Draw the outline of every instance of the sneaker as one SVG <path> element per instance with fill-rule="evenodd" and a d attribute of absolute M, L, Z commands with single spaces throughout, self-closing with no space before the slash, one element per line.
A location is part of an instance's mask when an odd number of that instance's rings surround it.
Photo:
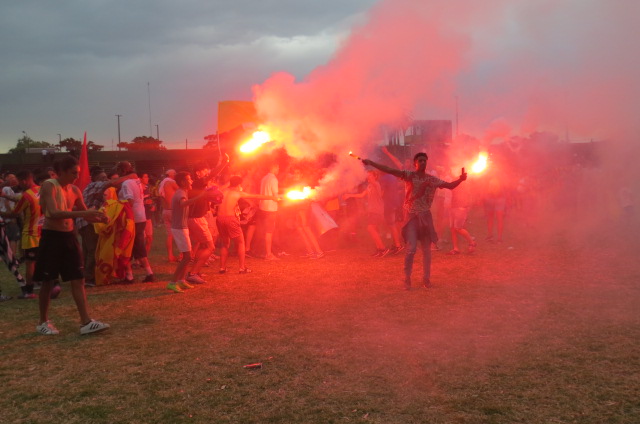
<path fill-rule="evenodd" d="M 153 282 L 155 281 L 154 274 L 149 274 L 141 281 L 144 283 L 148 283 Z"/>
<path fill-rule="evenodd" d="M 129 279 L 125 277 L 125 278 L 120 280 L 118 283 L 119 284 L 130 285 L 135 283 L 135 279 L 133 278 Z"/>
<path fill-rule="evenodd" d="M 291 254 L 284 251 L 282 251 L 278 253 L 277 252 L 276 256 L 279 257 L 291 256 Z"/>
<path fill-rule="evenodd" d="M 85 287 L 96 287 L 96 285 L 95 281 L 85 281 Z"/>
<path fill-rule="evenodd" d="M 245 251 L 245 256 L 251 258 L 257 258 L 257 256 L 253 253 L 250 251 Z"/>
<path fill-rule="evenodd" d="M 429 279 L 425 279 L 423 282 L 424 287 L 428 289 L 433 287 Z"/>
<path fill-rule="evenodd" d="M 193 274 L 189 273 L 190 274 L 186 277 L 186 281 L 196 284 L 205 284 L 206 282 L 205 280 L 201 278 L 201 276 L 197 274 Z"/>
<path fill-rule="evenodd" d="M 212 253 L 209 257 L 208 261 L 216 261 L 216 260 L 220 259 L 220 257 L 214 253 Z"/>
<path fill-rule="evenodd" d="M 373 257 L 380 257 L 381 253 L 385 250 L 383 249 L 378 249 L 370 256 Z"/>
<path fill-rule="evenodd" d="M 179 281 L 177 284 L 178 287 L 183 290 L 192 289 L 195 287 L 191 285 L 184 281 Z"/>
<path fill-rule="evenodd" d="M 50 293 L 50 299 L 56 299 L 59 295 L 61 292 L 61 288 L 59 285 L 55 285 L 52 289 Z"/>
<path fill-rule="evenodd" d="M 395 255 L 405 250 L 406 247 L 403 245 L 399 246 L 396 246 L 392 254 Z"/>
<path fill-rule="evenodd" d="M 274 255 L 269 255 L 271 256 L 265 256 L 264 260 L 279 260 L 280 258 Z"/>
<path fill-rule="evenodd" d="M 8 296 L 0 294 L 0 302 L 11 300 L 13 298 L 10 296 Z"/>
<path fill-rule="evenodd" d="M 389 254 L 391 250 L 392 249 L 386 248 L 382 250 L 382 251 L 378 257 L 383 258 Z"/>
<path fill-rule="evenodd" d="M 227 271 L 227 269 L 225 268 L 220 268 L 219 273 L 220 274 L 225 274 Z"/>
<path fill-rule="evenodd" d="M 475 252 L 477 245 L 478 244 L 474 241 L 473 241 L 469 244 L 468 249 L 468 253 L 472 253 Z"/>
<path fill-rule="evenodd" d="M 48 320 L 36 326 L 36 331 L 41 334 L 46 335 L 59 335 L 59 330 L 52 324 L 54 323 L 49 320 Z"/>
<path fill-rule="evenodd" d="M 38 297 L 38 296 L 33 293 L 23 293 L 16 298 L 21 299 L 34 299 Z"/>
<path fill-rule="evenodd" d="M 84 335 L 101 332 L 109 329 L 111 325 L 97 321 L 92 319 L 85 325 L 81 326 L 80 331 L 80 335 Z"/>
<path fill-rule="evenodd" d="M 449 255 L 453 256 L 455 255 L 459 255 L 461 252 L 455 249 L 454 249 L 450 251 L 446 254 Z"/>
<path fill-rule="evenodd" d="M 439 251 L 440 249 L 440 248 L 436 243 L 432 243 L 431 246 L 431 250 L 434 251 Z"/>
<path fill-rule="evenodd" d="M 250 269 L 245 267 L 244 269 L 240 269 L 239 272 L 239 274 L 245 274 L 250 273 L 253 271 Z"/>
<path fill-rule="evenodd" d="M 166 287 L 167 289 L 172 291 L 176 293 L 183 293 L 183 290 L 174 282 L 170 282 Z"/>
<path fill-rule="evenodd" d="M 311 256 L 310 255 L 310 259 L 319 259 L 324 257 L 325 255 L 325 253 L 323 252 L 320 252 L 316 253 Z"/>

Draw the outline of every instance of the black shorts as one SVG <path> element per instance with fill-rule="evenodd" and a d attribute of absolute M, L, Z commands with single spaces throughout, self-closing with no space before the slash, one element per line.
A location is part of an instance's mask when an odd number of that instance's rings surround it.
<path fill-rule="evenodd" d="M 35 248 L 24 249 L 24 257 L 27 259 L 25 260 L 34 261 L 37 259 L 38 250 L 40 249 L 37 247 L 33 247 Z"/>
<path fill-rule="evenodd" d="M 33 279 L 35 281 L 52 281 L 61 276 L 62 281 L 80 280 L 84 278 L 83 267 L 83 259 L 80 245 L 74 231 L 64 232 L 43 229 L 38 251 Z"/>
<path fill-rule="evenodd" d="M 145 233 L 146 221 L 139 223 L 135 223 L 135 234 L 133 247 L 132 251 L 132 255 L 134 259 L 139 259 L 147 257 L 147 253 L 145 241 Z"/>
<path fill-rule="evenodd" d="M 269 211 L 259 210 L 259 220 L 264 227 L 266 233 L 274 233 L 276 225 L 277 212 L 273 211 Z"/>

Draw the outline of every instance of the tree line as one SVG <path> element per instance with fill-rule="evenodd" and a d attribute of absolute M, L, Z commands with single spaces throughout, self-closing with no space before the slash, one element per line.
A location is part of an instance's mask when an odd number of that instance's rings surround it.
<path fill-rule="evenodd" d="M 7 151 L 11 154 L 19 154 L 27 152 L 27 148 L 50 149 L 55 149 L 59 151 L 64 151 L 72 153 L 81 151 L 83 141 L 72 138 L 65 138 L 56 144 L 44 141 L 33 140 L 30 136 L 25 135 L 17 141 L 16 146 Z M 131 142 L 124 142 L 118 143 L 117 147 L 122 150 L 133 151 L 158 150 L 166 150 L 166 147 L 162 145 L 162 141 L 152 137 L 146 136 L 139 136 L 134 138 Z M 87 145 L 88 151 L 102 151 L 104 146 L 88 140 Z"/>

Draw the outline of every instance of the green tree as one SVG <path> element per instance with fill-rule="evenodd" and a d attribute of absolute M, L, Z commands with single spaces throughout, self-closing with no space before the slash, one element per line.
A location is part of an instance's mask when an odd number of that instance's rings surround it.
<path fill-rule="evenodd" d="M 166 150 L 166 147 L 162 145 L 162 141 L 152 137 L 146 136 L 138 136 L 130 142 L 122 142 L 118 144 L 118 147 L 129 151 L 161 150 Z"/>
<path fill-rule="evenodd" d="M 26 153 L 26 148 L 55 148 L 55 145 L 44 141 L 35 141 L 30 137 L 26 135 L 18 139 L 17 143 L 15 147 L 8 150 L 8 153 L 15 154 L 19 154 Z"/>
<path fill-rule="evenodd" d="M 59 142 L 58 146 L 62 151 L 63 147 L 67 152 L 80 152 L 82 147 L 82 141 L 71 138 L 67 138 Z M 99 145 L 92 141 L 87 141 L 87 151 L 100 151 L 104 149 L 104 145 Z"/>

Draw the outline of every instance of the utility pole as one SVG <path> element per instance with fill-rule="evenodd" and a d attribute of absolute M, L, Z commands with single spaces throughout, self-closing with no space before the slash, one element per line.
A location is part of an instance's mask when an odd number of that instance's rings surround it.
<path fill-rule="evenodd" d="M 150 90 L 150 84 L 151 83 L 147 82 L 148 90 L 148 102 L 149 118 L 150 136 L 153 137 L 152 130 L 152 126 L 151 109 Z"/>
<path fill-rule="evenodd" d="M 188 150 L 188 139 L 185 139 L 185 150 Z"/>
<path fill-rule="evenodd" d="M 455 99 L 455 114 L 456 122 L 455 120 L 456 130 L 456 136 L 460 135 L 459 134 L 459 114 L 458 101 L 458 97 L 456 94 Z"/>
<path fill-rule="evenodd" d="M 59 138 L 59 143 L 61 143 L 61 134 L 57 134 Z"/>
<path fill-rule="evenodd" d="M 120 124 L 120 117 L 123 115 L 116 114 L 118 127 L 118 150 L 121 150 L 120 143 L 121 145 L 121 141 Z"/>
<path fill-rule="evenodd" d="M 156 133 L 157 137 L 156 137 L 158 141 L 160 141 L 159 134 L 159 125 L 157 124 L 155 124 L 156 129 Z"/>

